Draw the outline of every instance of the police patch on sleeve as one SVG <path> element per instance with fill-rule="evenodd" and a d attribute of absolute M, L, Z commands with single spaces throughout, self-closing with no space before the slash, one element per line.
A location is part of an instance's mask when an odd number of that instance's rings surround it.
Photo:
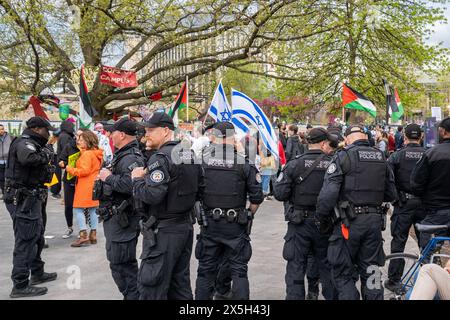
<path fill-rule="evenodd" d="M 283 172 L 281 172 L 278 177 L 276 181 L 277 182 L 278 182 L 282 181 L 284 175 Z"/>
<path fill-rule="evenodd" d="M 26 147 L 27 148 L 32 151 L 36 151 L 36 149 L 34 145 L 30 143 L 25 143 Z"/>
<path fill-rule="evenodd" d="M 260 173 L 256 173 L 256 177 L 255 175 L 256 179 L 256 181 L 259 183 L 263 182 L 262 181 L 261 174 Z"/>
<path fill-rule="evenodd" d="M 164 179 L 164 173 L 160 170 L 154 170 L 150 175 L 150 179 L 152 182 L 159 183 L 163 181 Z"/>
<path fill-rule="evenodd" d="M 331 163 L 328 168 L 327 171 L 328 174 L 331 174 L 335 172 L 337 168 L 335 163 Z"/>

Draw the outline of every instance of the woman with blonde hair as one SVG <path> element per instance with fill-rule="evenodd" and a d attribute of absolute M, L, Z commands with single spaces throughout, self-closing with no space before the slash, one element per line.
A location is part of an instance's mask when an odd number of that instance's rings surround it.
<path fill-rule="evenodd" d="M 77 177 L 73 206 L 73 210 L 79 227 L 79 239 L 70 245 L 73 247 L 80 247 L 88 243 L 97 244 L 96 231 L 98 223 L 98 218 L 96 212 L 99 202 L 92 199 L 94 183 L 101 168 L 103 157 L 103 151 L 98 146 L 99 142 L 96 134 L 88 130 L 83 130 L 77 136 L 77 146 L 80 150 L 80 157 L 76 162 L 76 167 L 67 166 L 66 169 L 69 174 Z M 89 218 L 90 232 L 88 237 L 85 215 L 84 212 L 86 209 L 89 213 Z"/>

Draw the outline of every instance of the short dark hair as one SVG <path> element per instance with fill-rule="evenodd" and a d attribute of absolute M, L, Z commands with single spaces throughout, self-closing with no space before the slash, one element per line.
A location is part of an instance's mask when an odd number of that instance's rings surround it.
<path fill-rule="evenodd" d="M 404 129 L 403 128 L 400 124 L 400 126 L 398 126 L 397 130 L 398 128 L 398 132 L 400 132 Z"/>
<path fill-rule="evenodd" d="M 295 135 L 296 133 L 297 135 L 298 130 L 298 126 L 294 124 L 290 124 L 292 125 L 289 125 L 288 129 L 289 131 L 293 131 Z"/>

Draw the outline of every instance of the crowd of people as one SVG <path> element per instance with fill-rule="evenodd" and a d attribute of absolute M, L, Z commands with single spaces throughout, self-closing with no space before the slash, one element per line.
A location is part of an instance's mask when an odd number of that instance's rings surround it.
<path fill-rule="evenodd" d="M 320 282 L 325 299 L 383 299 L 383 286 L 372 288 L 367 285 L 368 267 L 384 265 L 381 233 L 387 210 L 385 203 L 393 203 L 394 209 L 391 221 L 391 252 L 403 252 L 410 229 L 417 222 L 439 225 L 450 225 L 450 197 L 445 187 L 446 179 L 450 178 L 450 118 L 443 119 L 438 130 L 442 143 L 428 150 L 423 147 L 423 132 L 419 125 L 411 124 L 397 129 L 352 125 L 347 127 L 331 126 L 327 128 L 307 126 L 304 132 L 295 124 L 278 124 L 278 157 L 270 153 L 257 132 L 250 131 L 238 140 L 231 122 L 217 123 L 193 133 L 181 132 L 176 136 L 172 118 L 159 112 L 141 125 L 127 117 L 107 126 L 97 122 L 93 129 L 76 129 L 73 122 L 64 120 L 58 130 L 42 118 L 34 117 L 27 121 L 27 127 L 20 138 L 12 139 L 0 125 L 0 175 L 3 198 L 13 220 L 15 238 L 12 298 L 45 294 L 48 289 L 34 285 L 57 279 L 56 273 L 45 273 L 40 255 L 44 245 L 47 196 L 58 199 L 62 189 L 67 230 L 62 237 L 71 238 L 74 232 L 73 216 L 77 222 L 78 236 L 70 246 L 77 248 L 97 243 L 97 228 L 102 221 L 106 239 L 106 254 L 114 281 L 125 299 L 192 299 L 189 270 L 193 239 L 192 222 L 197 221 L 201 226 L 194 255 L 199 261 L 195 294 L 196 299 L 230 296 L 234 299 L 249 299 L 247 266 L 251 256 L 250 235 L 253 218 L 261 203 L 274 197 L 284 203 L 284 213 L 288 226 L 283 253 L 286 262 L 286 299 L 318 299 Z M 383 285 L 393 292 L 398 288 L 404 265 L 397 263 L 389 266 L 389 280 Z M 140 229 L 143 237 L 141 264 L 137 264 L 136 247 Z M 419 247 L 423 248 L 430 236 L 416 232 Z M 442 299 L 448 298 L 448 289 L 436 285 Z M 50 182 L 55 174 L 59 181 L 48 188 L 43 184 Z M 361 279 L 361 293 L 356 288 L 356 279 Z M 421 279 L 431 272 L 424 269 Z M 416 289 L 411 297 L 420 297 Z M 309 289 L 306 295 L 305 276 Z"/>

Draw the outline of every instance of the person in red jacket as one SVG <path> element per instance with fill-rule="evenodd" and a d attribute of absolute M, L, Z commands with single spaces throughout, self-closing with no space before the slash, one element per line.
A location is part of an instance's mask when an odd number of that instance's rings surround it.
<path fill-rule="evenodd" d="M 390 127 L 388 135 L 388 148 L 389 154 L 395 152 L 395 140 L 393 132 L 393 131 Z"/>

